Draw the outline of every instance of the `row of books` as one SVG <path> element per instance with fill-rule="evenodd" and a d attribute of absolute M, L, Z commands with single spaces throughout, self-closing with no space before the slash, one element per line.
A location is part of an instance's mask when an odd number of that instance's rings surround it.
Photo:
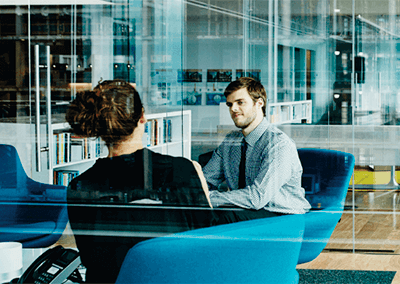
<path fill-rule="evenodd" d="M 79 175 L 79 171 L 73 170 L 56 170 L 55 172 L 54 170 L 54 175 L 53 179 L 54 179 L 53 183 L 57 185 L 61 185 L 68 186 L 71 180 Z"/>
<path fill-rule="evenodd" d="M 144 139 L 144 143 L 147 147 L 161 145 L 159 144 L 167 143 L 172 141 L 171 130 L 172 124 L 170 119 L 151 119 L 146 123 L 145 127 L 144 136 L 143 141 Z"/>
<path fill-rule="evenodd" d="M 99 157 L 101 153 L 101 144 L 99 138 L 85 138 L 74 135 L 70 133 L 66 133 L 62 132 L 53 134 L 53 165 L 57 165 L 66 163 L 75 162 L 86 159 L 90 159 Z"/>

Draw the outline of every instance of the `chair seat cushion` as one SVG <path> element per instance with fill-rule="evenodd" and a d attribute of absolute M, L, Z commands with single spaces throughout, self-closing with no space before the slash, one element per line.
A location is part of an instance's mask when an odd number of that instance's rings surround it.
<path fill-rule="evenodd" d="M 41 237 L 52 234 L 56 228 L 56 223 L 51 221 L 43 222 L 25 224 L 12 225 L 4 226 L 0 227 L 0 242 L 11 241 L 21 242 Z"/>

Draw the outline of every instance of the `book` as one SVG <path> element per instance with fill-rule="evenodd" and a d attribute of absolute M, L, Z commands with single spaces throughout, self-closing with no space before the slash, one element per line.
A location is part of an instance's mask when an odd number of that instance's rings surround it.
<path fill-rule="evenodd" d="M 143 142 L 146 147 L 150 147 L 151 145 L 151 121 L 149 121 L 151 120 L 147 121 L 145 125 L 144 136 L 144 142 Z"/>
<path fill-rule="evenodd" d="M 74 178 L 78 176 L 79 175 L 79 171 L 75 170 L 57 170 L 55 171 L 54 172 L 54 178 L 53 183 L 59 185 L 68 186 L 68 185 L 72 180 Z"/>
<path fill-rule="evenodd" d="M 57 133 L 53 134 L 53 165 L 57 165 L 65 163 L 70 162 L 70 133 L 65 133 L 61 132 L 63 133 Z"/>
<path fill-rule="evenodd" d="M 65 137 L 64 133 L 60 133 L 59 136 L 59 151 L 58 155 L 59 159 L 59 164 L 61 164 L 65 162 L 65 153 L 64 155 L 65 147 Z"/>
<path fill-rule="evenodd" d="M 165 119 L 160 120 L 162 121 L 157 120 L 157 142 L 159 146 L 161 144 L 164 143 L 164 134 L 165 136 L 164 132 L 163 121 Z"/>
<path fill-rule="evenodd" d="M 153 127 L 154 135 L 154 145 L 159 145 L 159 123 L 157 119 L 153 120 L 154 122 L 154 129 Z"/>
<path fill-rule="evenodd" d="M 80 144 L 71 144 L 71 162 L 77 162 L 83 159 L 82 150 L 82 145 Z"/>
<path fill-rule="evenodd" d="M 69 133 L 64 133 L 64 141 L 65 141 L 64 145 L 65 149 L 64 150 L 64 161 L 65 163 L 69 163 L 71 160 L 71 147 L 70 143 L 71 139 L 70 138 L 71 134 Z"/>
<path fill-rule="evenodd" d="M 57 165 L 58 163 L 58 134 L 53 134 L 53 160 L 52 162 L 53 166 Z"/>
<path fill-rule="evenodd" d="M 171 134 L 171 128 L 172 122 L 171 124 L 171 119 L 164 119 L 163 122 L 164 127 L 163 131 L 164 139 L 164 143 L 168 143 L 172 141 Z"/>
<path fill-rule="evenodd" d="M 85 148 L 85 138 L 80 137 L 75 135 L 71 135 L 70 137 L 71 153 L 71 161 L 75 162 L 80 160 L 85 159 L 84 146 Z"/>

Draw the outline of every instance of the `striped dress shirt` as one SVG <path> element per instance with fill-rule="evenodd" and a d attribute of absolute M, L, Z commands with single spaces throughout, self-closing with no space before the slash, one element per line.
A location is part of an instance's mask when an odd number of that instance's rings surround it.
<path fill-rule="evenodd" d="M 312 207 L 305 198 L 305 192 L 301 185 L 302 168 L 294 141 L 281 131 L 272 125 L 264 118 L 262 122 L 249 134 L 245 138 L 241 131 L 234 131 L 228 134 L 220 145 L 214 152 L 212 157 L 203 170 L 210 189 L 210 196 L 211 202 L 214 207 L 225 205 L 257 210 L 263 209 L 273 212 L 289 214 L 304 214 Z M 247 144 L 246 159 L 246 186 L 238 189 L 239 167 L 241 156 L 241 144 L 244 137 Z M 222 192 L 215 190 L 224 180 L 230 190 Z"/>

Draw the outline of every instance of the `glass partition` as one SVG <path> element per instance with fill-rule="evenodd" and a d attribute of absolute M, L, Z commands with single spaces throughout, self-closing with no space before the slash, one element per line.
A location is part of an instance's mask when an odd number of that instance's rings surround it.
<path fill-rule="evenodd" d="M 298 148 L 317 148 L 337 150 L 352 153 L 357 161 L 353 180 L 350 185 L 345 208 L 345 219 L 340 223 L 332 241 L 327 248 L 334 250 L 375 250 L 374 237 L 384 242 L 384 238 L 368 235 L 368 245 L 363 244 L 362 233 L 357 233 L 365 223 L 359 219 L 369 218 L 368 225 L 376 218 L 376 210 L 386 210 L 394 219 L 387 222 L 394 227 L 398 185 L 396 176 L 398 149 L 396 145 L 398 96 L 397 87 L 397 17 L 398 1 L 376 2 L 338 1 L 231 1 L 230 6 L 224 1 L 186 1 L 183 67 L 202 75 L 202 81 L 183 83 L 193 101 L 184 102 L 186 109 L 192 110 L 192 158 L 197 159 L 199 154 L 214 149 L 222 140 L 225 134 L 234 128 L 227 109 L 221 100 L 224 89 L 230 81 L 245 75 L 257 78 L 267 88 L 269 109 L 268 114 L 269 121 L 288 134 L 295 141 Z M 350 224 L 355 219 L 355 225 Z"/>
<path fill-rule="evenodd" d="M 398 238 L 395 233 L 398 203 L 399 131 L 398 127 L 400 110 L 399 73 L 400 1 L 318 0 L 109 0 L 68 1 L 63 4 L 29 0 L 16 3 L 0 1 L 2 20 L 0 24 L 0 143 L 15 146 L 29 177 L 41 182 L 67 185 L 72 178 L 82 174 L 100 158 L 109 155 L 103 140 L 73 137 L 65 120 L 65 111 L 78 92 L 91 89 L 103 80 L 122 79 L 134 85 L 140 95 L 148 122 L 144 128 L 143 146 L 158 153 L 199 161 L 199 156 L 216 149 L 227 133 L 236 129 L 229 114 L 224 91 L 229 83 L 241 77 L 251 77 L 261 82 L 267 91 L 267 120 L 295 141 L 297 148 L 331 149 L 353 154 L 356 162 L 353 178 L 349 185 L 342 221 L 338 224 L 326 249 L 330 250 L 392 253 L 398 250 Z M 378 223 L 384 224 L 384 233 L 378 234 Z"/>

